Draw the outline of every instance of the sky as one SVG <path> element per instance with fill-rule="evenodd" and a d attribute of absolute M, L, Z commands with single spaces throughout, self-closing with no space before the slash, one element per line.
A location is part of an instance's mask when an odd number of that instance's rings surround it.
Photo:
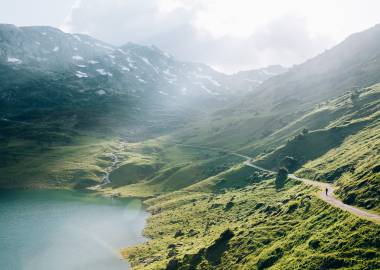
<path fill-rule="evenodd" d="M 130 42 L 156 46 L 182 60 L 206 63 L 219 70 L 229 73 L 276 64 L 287 66 L 299 64 L 344 40 L 350 34 L 367 29 L 380 22 L 380 1 L 376 0 L 218 0 L 32 0 L 0 0 L 0 23 L 11 23 L 19 26 L 32 25 L 48 25 L 57 27 L 67 32 L 88 34 L 111 44 L 120 45 Z"/>

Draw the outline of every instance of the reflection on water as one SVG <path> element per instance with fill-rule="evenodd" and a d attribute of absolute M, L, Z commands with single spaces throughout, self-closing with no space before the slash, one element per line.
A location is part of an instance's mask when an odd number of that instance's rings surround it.
<path fill-rule="evenodd" d="M 148 214 L 143 211 L 140 200 L 115 200 L 103 198 L 99 198 L 81 193 L 65 191 L 0 191 L 0 255 L 1 269 L 12 270 L 80 270 L 129 269 L 128 264 L 120 258 L 120 248 L 139 243 L 145 240 L 141 235 Z"/>

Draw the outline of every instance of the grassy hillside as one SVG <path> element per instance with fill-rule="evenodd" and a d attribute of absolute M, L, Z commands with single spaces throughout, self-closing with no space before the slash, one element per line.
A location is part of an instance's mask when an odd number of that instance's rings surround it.
<path fill-rule="evenodd" d="M 110 175 L 111 184 L 104 187 L 103 190 L 106 194 L 118 194 L 122 196 L 143 197 L 149 197 L 186 188 L 202 180 L 226 171 L 235 165 L 241 162 L 241 158 L 235 157 L 220 151 L 187 147 L 182 145 L 176 144 L 174 140 L 169 136 L 143 142 L 127 144 L 126 150 L 122 155 L 123 161 Z"/>
<path fill-rule="evenodd" d="M 254 91 L 242 99 L 232 99 L 230 105 L 210 114 L 198 121 L 189 125 L 175 134 L 178 139 L 189 144 L 202 144 L 231 149 L 235 150 L 240 148 L 255 156 L 264 152 L 269 152 L 285 143 L 291 135 L 295 135 L 307 126 L 310 130 L 323 129 L 332 118 L 345 115 L 348 111 L 332 108 L 330 101 L 347 92 L 368 87 L 379 82 L 378 76 L 380 69 L 378 58 L 380 54 L 379 48 L 380 24 L 370 29 L 353 35 L 340 44 L 316 57 L 296 66 L 285 73 L 274 77 L 266 81 Z M 314 111 L 311 115 L 307 115 L 314 110 L 319 110 L 318 114 Z M 296 123 L 306 125 L 300 128 Z M 335 115 L 331 115 L 330 110 L 334 110 Z"/>
<path fill-rule="evenodd" d="M 338 187 L 337 193 L 347 204 L 354 204 L 367 209 L 371 209 L 380 212 L 380 124 L 377 124 L 366 128 L 358 133 L 347 138 L 340 146 L 333 149 L 317 159 L 306 163 L 296 174 L 321 181 L 334 181 Z"/>
<path fill-rule="evenodd" d="M 295 162 L 293 170 L 301 169 L 300 174 L 309 178 L 325 181 L 334 181 L 340 178 L 344 174 L 346 178 L 342 184 L 343 178 L 336 183 L 342 185 L 338 192 L 346 202 L 359 205 L 368 209 L 377 209 L 379 204 L 377 200 L 379 187 L 377 172 L 378 154 L 377 133 L 379 124 L 380 98 L 380 85 L 373 86 L 355 91 L 358 97 L 353 97 L 354 92 L 348 92 L 338 98 L 317 105 L 297 119 L 265 138 L 245 144 L 239 151 L 256 158 L 256 164 L 271 169 L 275 170 L 282 165 L 281 161 L 286 157 L 292 157 Z M 150 197 L 182 189 L 199 191 L 212 190 L 223 187 L 224 183 L 232 176 L 239 176 L 235 182 L 235 187 L 242 186 L 258 178 L 253 171 L 241 165 L 242 159 L 227 154 L 223 151 L 205 147 L 190 147 L 176 143 L 179 137 L 175 134 L 128 145 L 124 158 L 125 162 L 111 174 L 112 184 L 106 187 L 106 192 L 110 194 L 119 194 L 125 196 Z M 202 145 L 202 141 L 195 141 L 191 139 L 185 139 L 186 143 L 194 143 L 195 146 Z M 353 172 L 353 167 L 357 167 L 356 176 L 347 178 L 347 172 Z M 359 150 L 364 147 L 352 142 L 360 142 L 365 145 L 365 151 Z M 346 157 L 341 152 L 340 148 L 348 149 Z M 219 140 L 229 140 L 220 135 Z M 208 139 L 204 137 L 203 143 L 207 144 Z M 227 145 L 222 143 L 224 149 L 229 149 Z M 340 157 L 335 157 L 338 152 Z M 237 134 L 242 130 L 236 130 Z M 198 138 L 202 138 L 201 133 Z"/>
<path fill-rule="evenodd" d="M 4 163 L 0 165 L 0 186 L 3 188 L 73 188 L 80 189 L 100 183 L 105 173 L 104 169 L 108 167 L 111 161 L 107 154 L 113 151 L 117 148 L 119 143 L 116 139 L 108 138 L 101 138 L 93 136 L 75 136 L 69 144 L 62 144 L 46 146 L 42 146 L 33 140 L 29 140 L 13 139 L 4 141 L 0 143 L 0 152 Z"/>
<path fill-rule="evenodd" d="M 296 174 L 312 179 L 323 181 L 336 182 L 339 188 L 337 192 L 342 198 L 344 202 L 379 211 L 380 202 L 379 189 L 380 191 L 379 173 L 377 167 L 380 163 L 379 154 L 380 93 L 380 84 L 359 91 L 360 96 L 353 101 L 351 97 L 352 92 L 329 102 L 328 108 L 320 107 L 292 125 L 300 127 L 299 122 L 308 127 L 313 126 L 324 127 L 304 134 L 301 133 L 292 138 L 284 145 L 270 153 L 259 158 L 255 163 L 264 167 L 275 169 L 282 165 L 281 161 L 286 157 L 293 157 L 296 162 L 294 169 L 300 169 Z M 324 126 L 320 125 L 322 121 Z"/>
<path fill-rule="evenodd" d="M 290 180 L 283 189 L 276 190 L 272 176 L 257 172 L 253 168 L 245 166 L 238 159 L 223 170 L 200 176 L 193 171 L 188 174 L 175 174 L 182 168 L 173 166 L 174 159 L 167 158 L 180 151 L 182 157 L 186 152 L 189 164 L 210 165 L 205 157 L 214 153 L 211 160 L 219 162 L 229 156 L 212 149 L 171 146 L 170 141 L 179 137 L 173 136 L 160 145 L 160 157 L 165 156 L 164 173 L 151 183 L 164 183 L 168 180 L 180 191 L 159 189 L 155 195 L 170 192 L 146 201 L 152 214 L 144 234 L 151 238 L 146 244 L 124 250 L 123 254 L 131 262 L 135 269 L 345 269 L 376 269 L 380 267 L 380 225 L 354 217 L 350 214 L 335 208 L 318 199 L 314 189 Z M 297 163 L 294 169 L 298 175 L 323 181 L 336 181 L 338 194 L 346 203 L 377 211 L 379 210 L 379 173 L 379 134 L 380 84 L 354 92 L 348 92 L 338 98 L 319 104 L 265 138 L 255 141 L 224 144 L 225 137 L 219 135 L 217 144 L 232 149 L 233 145 L 245 145 L 239 150 L 257 157 L 256 163 L 265 167 L 275 169 L 279 167 L 282 159 L 287 156 L 294 157 Z M 186 143 L 202 142 L 202 133 L 196 137 L 183 137 Z M 185 185 L 175 185 L 190 176 L 190 181 Z M 265 147 L 275 149 L 265 153 Z"/>
<path fill-rule="evenodd" d="M 7 88 L 17 102 L 9 104 L 9 110 L 20 107 L 22 111 L 12 115 L 2 114 L 0 122 L 0 186 L 10 188 L 26 187 L 37 188 L 90 188 L 107 195 L 144 198 L 151 214 L 145 233 L 151 240 L 142 245 L 124 250 L 123 254 L 136 269 L 325 269 L 380 269 L 380 225 L 359 219 L 318 199 L 314 189 L 294 181 L 288 181 L 283 189 L 275 188 L 273 174 L 258 172 L 242 163 L 243 159 L 228 153 L 232 151 L 243 153 L 253 158 L 258 165 L 275 170 L 284 165 L 283 159 L 291 160 L 290 170 L 303 177 L 336 183 L 337 193 L 343 201 L 380 213 L 380 86 L 378 76 L 380 70 L 379 59 L 380 25 L 369 30 L 352 36 L 336 47 L 313 59 L 265 82 L 248 96 L 234 100 L 225 97 L 214 103 L 205 102 L 200 108 L 192 105 L 200 103 L 181 95 L 181 102 L 159 92 L 140 99 L 133 84 L 128 95 L 104 94 L 108 81 L 94 81 L 85 88 L 93 93 L 93 99 L 89 99 L 83 86 L 60 77 L 60 87 L 45 83 L 46 77 L 36 83 L 32 96 L 23 97 L 25 90 L 30 86 L 28 81 L 22 82 L 23 87 L 13 92 L 13 86 Z M 110 184 L 95 188 L 109 170 Z M 46 110 L 39 108 L 41 99 L 50 109 Z M 45 93 L 51 93 L 54 98 L 45 102 Z M 122 80 L 115 90 L 125 90 Z M 32 111 L 24 106 L 30 103 L 36 108 Z M 225 101 L 230 105 L 217 110 Z M 150 91 L 155 82 L 145 88 Z M 60 101 L 69 102 L 63 108 Z M 181 88 L 171 86 L 177 91 Z"/>
<path fill-rule="evenodd" d="M 302 269 L 376 269 L 380 267 L 380 226 L 354 217 L 349 214 L 331 207 L 315 197 L 313 190 L 295 182 L 288 182 L 285 188 L 279 191 L 275 189 L 273 180 L 267 180 L 255 184 L 222 192 L 217 192 L 187 191 L 177 192 L 146 201 L 152 214 L 144 233 L 151 238 L 146 244 L 123 250 L 123 255 L 130 261 L 135 269 Z M 239 180 L 238 176 L 229 180 L 230 185 Z"/>

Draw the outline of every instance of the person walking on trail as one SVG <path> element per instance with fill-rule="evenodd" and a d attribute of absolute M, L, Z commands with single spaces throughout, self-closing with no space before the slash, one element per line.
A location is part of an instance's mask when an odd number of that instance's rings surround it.
<path fill-rule="evenodd" d="M 328 188 L 325 189 L 326 197 L 328 194 Z"/>

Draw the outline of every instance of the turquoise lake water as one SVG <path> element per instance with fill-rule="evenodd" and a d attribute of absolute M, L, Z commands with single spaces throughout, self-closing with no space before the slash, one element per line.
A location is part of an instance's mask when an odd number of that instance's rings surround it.
<path fill-rule="evenodd" d="M 143 242 L 142 231 L 145 225 L 145 221 L 148 215 L 143 209 L 139 200 L 119 200 L 108 198 L 99 198 L 85 193 L 66 191 L 0 191 L 0 269 L 5 270 L 107 270 L 129 269 L 128 263 L 120 258 L 120 248 Z"/>

